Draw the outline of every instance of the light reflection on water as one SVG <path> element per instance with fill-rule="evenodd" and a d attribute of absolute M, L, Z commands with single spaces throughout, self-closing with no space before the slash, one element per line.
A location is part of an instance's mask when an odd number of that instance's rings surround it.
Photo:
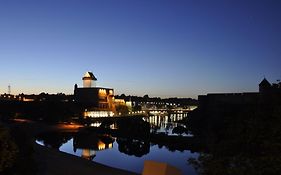
<path fill-rule="evenodd" d="M 175 152 L 170 151 L 165 147 L 159 148 L 158 145 L 150 145 L 150 149 L 149 153 L 140 157 L 132 156 L 122 153 L 118 149 L 118 144 L 115 140 L 112 148 L 98 151 L 91 150 L 94 155 L 93 161 L 106 165 L 117 168 L 127 170 L 138 173 L 141 173 L 143 168 L 143 164 L 145 160 L 152 160 L 167 163 L 180 169 L 185 174 L 192 175 L 196 175 L 194 168 L 187 164 L 187 159 L 193 157 L 197 157 L 197 153 L 191 153 L 190 151 L 186 150 L 182 152 L 178 151 L 173 151 Z M 83 153 L 83 149 L 78 149 L 74 153 L 73 146 L 73 139 L 70 139 L 67 143 L 63 144 L 59 149 L 60 151 L 64 152 L 81 157 L 82 157 Z M 36 142 L 42 145 L 42 142 Z"/>
<path fill-rule="evenodd" d="M 174 127 L 180 126 L 184 126 L 183 124 L 177 123 L 175 122 L 178 121 L 183 120 L 186 116 L 187 118 L 187 113 L 174 113 L 176 114 L 164 115 L 151 116 L 147 118 L 144 118 L 144 120 L 150 123 L 151 127 L 151 132 L 158 133 L 164 133 L 168 135 L 177 135 L 172 132 Z M 181 135 L 184 136 L 192 136 L 192 134 L 190 133 L 185 133 Z"/>
<path fill-rule="evenodd" d="M 122 139 L 113 138 L 109 143 L 103 143 L 100 139 L 94 142 L 91 139 L 91 142 L 96 144 L 95 148 L 88 148 L 85 146 L 77 145 L 79 142 L 79 138 L 72 137 L 67 142 L 62 144 L 59 148 L 59 150 L 64 152 L 89 159 L 102 164 L 139 173 L 141 174 L 143 168 L 143 164 L 145 160 L 152 160 L 167 163 L 180 169 L 184 174 L 193 175 L 197 174 L 192 166 L 188 165 L 187 159 L 192 157 L 196 157 L 199 155 L 196 153 L 192 153 L 188 150 L 180 151 L 169 150 L 166 146 L 154 145 L 150 143 L 145 143 L 138 141 Z M 172 135 L 172 129 L 181 124 L 173 123 L 173 121 L 181 119 L 186 116 L 184 114 L 180 115 L 173 115 L 172 113 L 170 117 L 166 116 L 153 116 L 147 119 L 151 124 L 152 132 L 163 132 Z M 37 141 L 38 144 L 44 145 L 43 141 Z M 105 145 L 102 147 L 98 147 L 102 144 Z"/>

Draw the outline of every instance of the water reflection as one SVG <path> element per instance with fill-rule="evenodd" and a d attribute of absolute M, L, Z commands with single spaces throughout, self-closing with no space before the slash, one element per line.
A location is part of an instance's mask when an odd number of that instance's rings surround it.
<path fill-rule="evenodd" d="M 145 117 L 144 120 L 148 122 L 152 125 L 160 127 L 162 126 L 163 128 L 163 124 L 174 122 L 182 120 L 186 117 L 187 117 L 187 113 L 173 113 L 169 115 L 156 115 L 148 117 Z M 174 124 L 176 124 L 175 122 Z"/>
<path fill-rule="evenodd" d="M 125 138 L 119 138 L 113 139 L 113 143 L 104 143 L 103 141 L 97 142 L 93 145 L 89 145 L 87 146 L 82 144 L 78 148 L 77 140 L 74 141 L 75 136 L 74 136 L 61 146 L 60 150 L 83 158 L 113 167 L 124 169 L 141 174 L 142 171 L 144 160 L 153 160 L 161 162 L 165 162 L 178 168 L 182 170 L 183 174 L 196 175 L 195 169 L 187 163 L 188 158 L 197 158 L 197 153 L 193 153 L 188 150 L 192 148 L 188 143 L 178 144 L 168 144 L 161 141 L 158 142 L 154 140 L 154 142 L 142 141 L 133 139 Z M 41 144 L 46 143 L 42 139 L 41 142 L 36 142 Z M 194 146 L 195 148 L 198 146 Z"/>
<path fill-rule="evenodd" d="M 173 133 L 173 129 L 180 126 L 180 127 L 184 127 L 186 128 L 183 124 L 177 123 L 175 122 L 182 120 L 187 117 L 187 113 L 171 113 L 173 114 L 165 115 L 157 115 L 144 118 L 144 120 L 150 123 L 152 133 L 164 133 L 168 135 L 174 135 L 174 134 L 178 135 L 178 133 L 174 132 Z M 193 136 L 187 132 L 182 132 L 183 136 Z"/>
<path fill-rule="evenodd" d="M 148 141 L 142 141 L 130 139 L 122 138 L 118 138 L 117 140 L 118 146 L 118 150 L 122 153 L 124 153 L 131 156 L 132 155 L 136 156 L 137 157 L 142 157 L 144 155 L 149 153 L 150 149 L 150 145 Z"/>
<path fill-rule="evenodd" d="M 60 147 L 69 140 L 73 137 L 72 134 L 73 133 L 61 132 L 50 132 L 48 133 L 39 135 L 37 138 L 37 141 L 42 142 L 43 145 L 45 146 L 59 150 Z"/>
<path fill-rule="evenodd" d="M 97 124 L 101 127 L 90 127 L 75 133 L 48 133 L 39 137 L 38 140 L 44 145 L 58 149 L 63 145 L 62 150 L 89 160 L 93 160 L 110 166 L 121 168 L 140 173 L 142 169 L 144 160 L 151 159 L 149 160 L 164 161 L 183 170 L 184 174 L 194 174 L 194 169 L 187 164 L 187 159 L 190 157 L 196 157 L 197 154 L 192 154 L 189 150 L 194 151 L 197 146 L 192 145 L 189 137 L 185 135 L 178 136 L 178 134 L 173 134 L 173 129 L 182 125 L 171 122 L 172 121 L 181 119 L 186 115 L 182 114 L 181 115 L 159 116 L 153 116 L 144 120 L 121 120 L 114 124 L 116 129 L 111 129 L 111 123 L 105 124 L 106 123 Z M 151 123 L 149 124 L 145 121 L 155 121 L 157 123 Z M 112 156 L 114 156 L 115 160 L 112 160 Z"/>
<path fill-rule="evenodd" d="M 96 151 L 95 150 L 87 149 L 82 149 L 82 152 L 81 157 L 88 160 L 93 160 L 93 159 L 96 155 Z M 75 153 L 77 152 L 75 151 L 74 151 Z"/>
<path fill-rule="evenodd" d="M 75 154 L 77 150 L 78 149 L 82 149 L 82 153 L 81 157 L 86 158 L 84 159 L 92 160 L 96 155 L 96 151 L 102 151 L 100 150 L 111 149 L 113 146 L 113 142 L 116 140 L 109 135 L 100 135 L 93 133 L 76 133 L 73 138 L 73 150 Z"/>

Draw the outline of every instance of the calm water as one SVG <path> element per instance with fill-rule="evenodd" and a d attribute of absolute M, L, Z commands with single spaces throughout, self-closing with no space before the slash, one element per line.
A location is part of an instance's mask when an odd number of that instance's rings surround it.
<path fill-rule="evenodd" d="M 61 151 L 101 163 L 109 166 L 136 172 L 141 174 L 143 167 L 144 160 L 153 160 L 170 164 L 180 169 L 184 174 L 193 175 L 197 174 L 192 166 L 188 164 L 187 159 L 193 157 L 197 157 L 198 153 L 193 153 L 189 150 L 180 150 L 169 148 L 169 146 L 155 144 L 147 142 L 135 140 L 128 140 L 128 139 L 112 137 L 108 135 L 104 136 L 95 136 L 89 137 L 90 139 L 81 138 L 76 136 L 69 135 L 67 136 L 51 136 L 53 140 L 41 138 L 37 139 L 37 143 L 51 147 L 55 147 Z M 146 119 L 151 125 L 151 132 L 158 132 L 165 133 L 173 136 L 172 129 L 180 124 L 172 123 L 174 121 L 185 117 L 185 114 L 173 115 L 168 116 L 156 116 Z M 184 133 L 182 137 L 191 137 L 191 135 Z M 96 123 L 93 125 L 97 126 L 100 124 Z"/>

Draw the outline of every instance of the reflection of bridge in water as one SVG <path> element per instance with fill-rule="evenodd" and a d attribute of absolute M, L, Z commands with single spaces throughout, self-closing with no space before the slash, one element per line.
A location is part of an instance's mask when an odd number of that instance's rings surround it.
<path fill-rule="evenodd" d="M 146 118 L 146 121 L 154 124 L 162 122 L 166 123 L 171 122 L 175 122 L 181 120 L 182 120 L 187 117 L 187 113 L 188 115 L 187 111 L 186 113 L 159 113 L 154 115 L 150 115 L 150 116 Z"/>
<path fill-rule="evenodd" d="M 188 113 L 169 113 L 171 114 L 161 115 L 156 115 L 147 117 L 143 117 L 145 121 L 150 123 L 151 130 L 149 130 L 153 133 L 164 133 L 168 135 L 174 135 L 173 130 L 175 128 L 179 126 L 181 126 L 185 127 L 183 124 L 179 123 L 176 122 L 182 120 L 185 118 L 186 118 Z M 186 136 L 189 134 L 185 133 L 184 136 Z"/>
<path fill-rule="evenodd" d="M 198 107 L 196 106 L 189 106 L 185 108 L 176 108 L 172 109 L 162 108 L 155 109 L 157 108 L 146 108 L 142 110 L 138 111 L 129 112 L 129 116 L 130 115 L 134 116 L 135 115 L 143 114 L 151 116 L 158 115 L 162 115 L 179 114 L 184 114 L 192 111 Z"/>

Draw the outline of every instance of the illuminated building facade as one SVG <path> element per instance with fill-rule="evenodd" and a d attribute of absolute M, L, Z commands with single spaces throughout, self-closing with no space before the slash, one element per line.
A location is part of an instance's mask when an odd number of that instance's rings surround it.
<path fill-rule="evenodd" d="M 92 72 L 86 72 L 83 78 L 82 77 L 83 83 L 83 87 L 79 88 L 76 83 L 74 89 L 74 99 L 77 104 L 82 105 L 85 109 L 84 116 L 87 117 L 102 117 L 113 116 L 115 111 L 114 98 L 114 90 L 110 88 L 96 87 L 96 83 L 94 82 L 98 80 L 96 78 Z"/>

